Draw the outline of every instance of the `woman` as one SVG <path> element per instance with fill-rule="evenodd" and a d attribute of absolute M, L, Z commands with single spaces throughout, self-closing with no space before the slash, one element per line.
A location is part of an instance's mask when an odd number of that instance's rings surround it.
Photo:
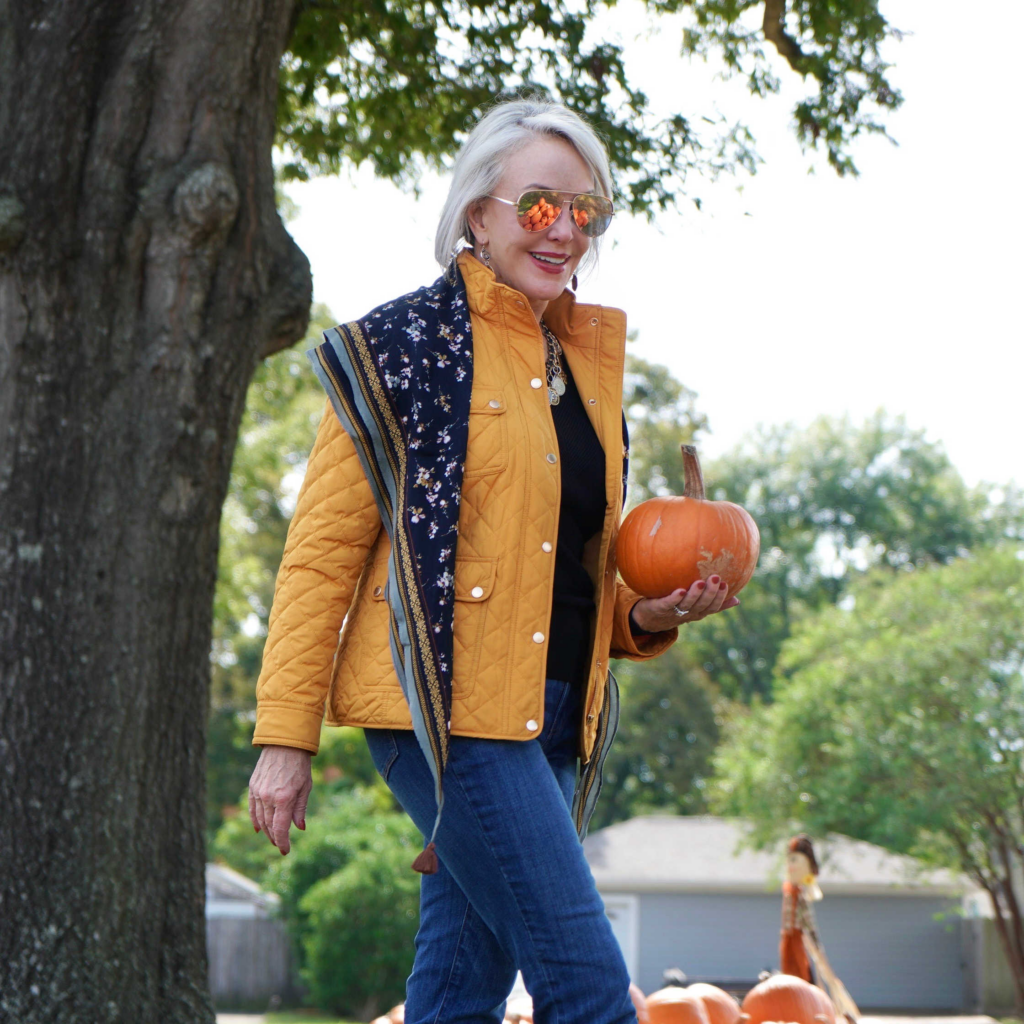
<path fill-rule="evenodd" d="M 424 873 L 415 963 L 407 985 L 407 1021 L 499 1021 L 518 967 L 534 999 L 536 1021 L 634 1022 L 626 970 L 579 844 L 599 789 L 600 766 L 614 730 L 617 697 L 608 657 L 653 658 L 675 641 L 678 627 L 738 603 L 716 576 L 658 599 L 643 599 L 617 580 L 611 555 L 623 500 L 626 455 L 621 399 L 626 324 L 621 311 L 577 304 L 568 288 L 612 217 L 607 153 L 591 128 L 562 106 L 520 100 L 497 106 L 475 127 L 456 161 L 435 250 L 446 274 L 436 283 L 327 333 L 310 358 L 329 396 L 281 563 L 258 691 L 259 708 L 254 743 L 264 747 L 249 789 L 253 823 L 285 854 L 292 820 L 301 829 L 326 697 L 328 724 L 361 726 L 380 775 L 429 841 L 414 865 Z"/>

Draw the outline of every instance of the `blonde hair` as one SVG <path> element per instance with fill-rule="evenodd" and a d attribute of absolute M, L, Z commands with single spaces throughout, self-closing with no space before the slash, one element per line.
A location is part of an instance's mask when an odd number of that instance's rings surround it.
<path fill-rule="evenodd" d="M 471 131 L 455 160 L 449 192 L 441 212 L 435 242 L 435 257 L 442 268 L 447 268 L 463 241 L 472 245 L 473 237 L 468 218 L 468 209 L 494 191 L 500 180 L 508 157 L 539 136 L 545 135 L 563 139 L 574 148 L 593 175 L 597 192 L 610 197 L 612 188 L 610 169 L 605 146 L 595 131 L 584 119 L 561 104 L 539 99 L 505 101 L 492 107 Z M 581 265 L 581 270 L 596 262 L 599 238 L 594 238 Z"/>

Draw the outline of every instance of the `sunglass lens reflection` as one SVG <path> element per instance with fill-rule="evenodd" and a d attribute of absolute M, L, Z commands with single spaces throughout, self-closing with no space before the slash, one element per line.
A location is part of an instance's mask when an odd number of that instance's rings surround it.
<path fill-rule="evenodd" d="M 576 197 L 573 202 L 572 212 L 577 227 L 585 234 L 591 237 L 595 237 L 603 233 L 609 226 L 613 210 L 610 202 L 602 197 L 581 195 Z"/>
<path fill-rule="evenodd" d="M 536 231 L 543 230 L 551 226 L 560 214 L 561 206 L 557 194 L 532 191 L 523 194 L 520 198 L 518 209 L 519 221 L 522 227 L 529 231 Z"/>
<path fill-rule="evenodd" d="M 549 228 L 559 216 L 562 206 L 562 195 L 556 192 L 534 190 L 524 193 L 520 198 L 517 209 L 519 223 L 526 231 L 540 231 Z M 589 237 L 599 236 L 607 230 L 613 213 L 612 203 L 604 197 L 582 194 L 574 198 L 571 209 L 573 220 L 580 231 Z"/>

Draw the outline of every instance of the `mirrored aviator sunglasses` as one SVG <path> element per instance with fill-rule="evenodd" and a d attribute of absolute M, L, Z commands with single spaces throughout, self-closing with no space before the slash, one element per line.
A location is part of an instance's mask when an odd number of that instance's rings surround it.
<path fill-rule="evenodd" d="M 558 217 L 565 202 L 570 201 L 570 215 L 579 230 L 589 237 L 597 237 L 607 230 L 614 212 L 613 204 L 607 197 L 591 194 L 534 189 L 522 193 L 516 202 L 495 197 L 501 202 L 515 206 L 519 223 L 526 231 L 539 231 L 550 227 Z"/>

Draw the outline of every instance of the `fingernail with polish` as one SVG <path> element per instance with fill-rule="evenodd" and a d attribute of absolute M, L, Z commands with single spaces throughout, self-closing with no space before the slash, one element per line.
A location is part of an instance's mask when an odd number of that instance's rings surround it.
<path fill-rule="evenodd" d="M 715 575 L 710 578 L 709 582 L 716 585 L 720 582 L 720 576 Z"/>
<path fill-rule="evenodd" d="M 696 585 L 699 590 L 701 590 L 705 588 L 705 581 L 701 580 L 702 581 L 698 581 Z"/>

